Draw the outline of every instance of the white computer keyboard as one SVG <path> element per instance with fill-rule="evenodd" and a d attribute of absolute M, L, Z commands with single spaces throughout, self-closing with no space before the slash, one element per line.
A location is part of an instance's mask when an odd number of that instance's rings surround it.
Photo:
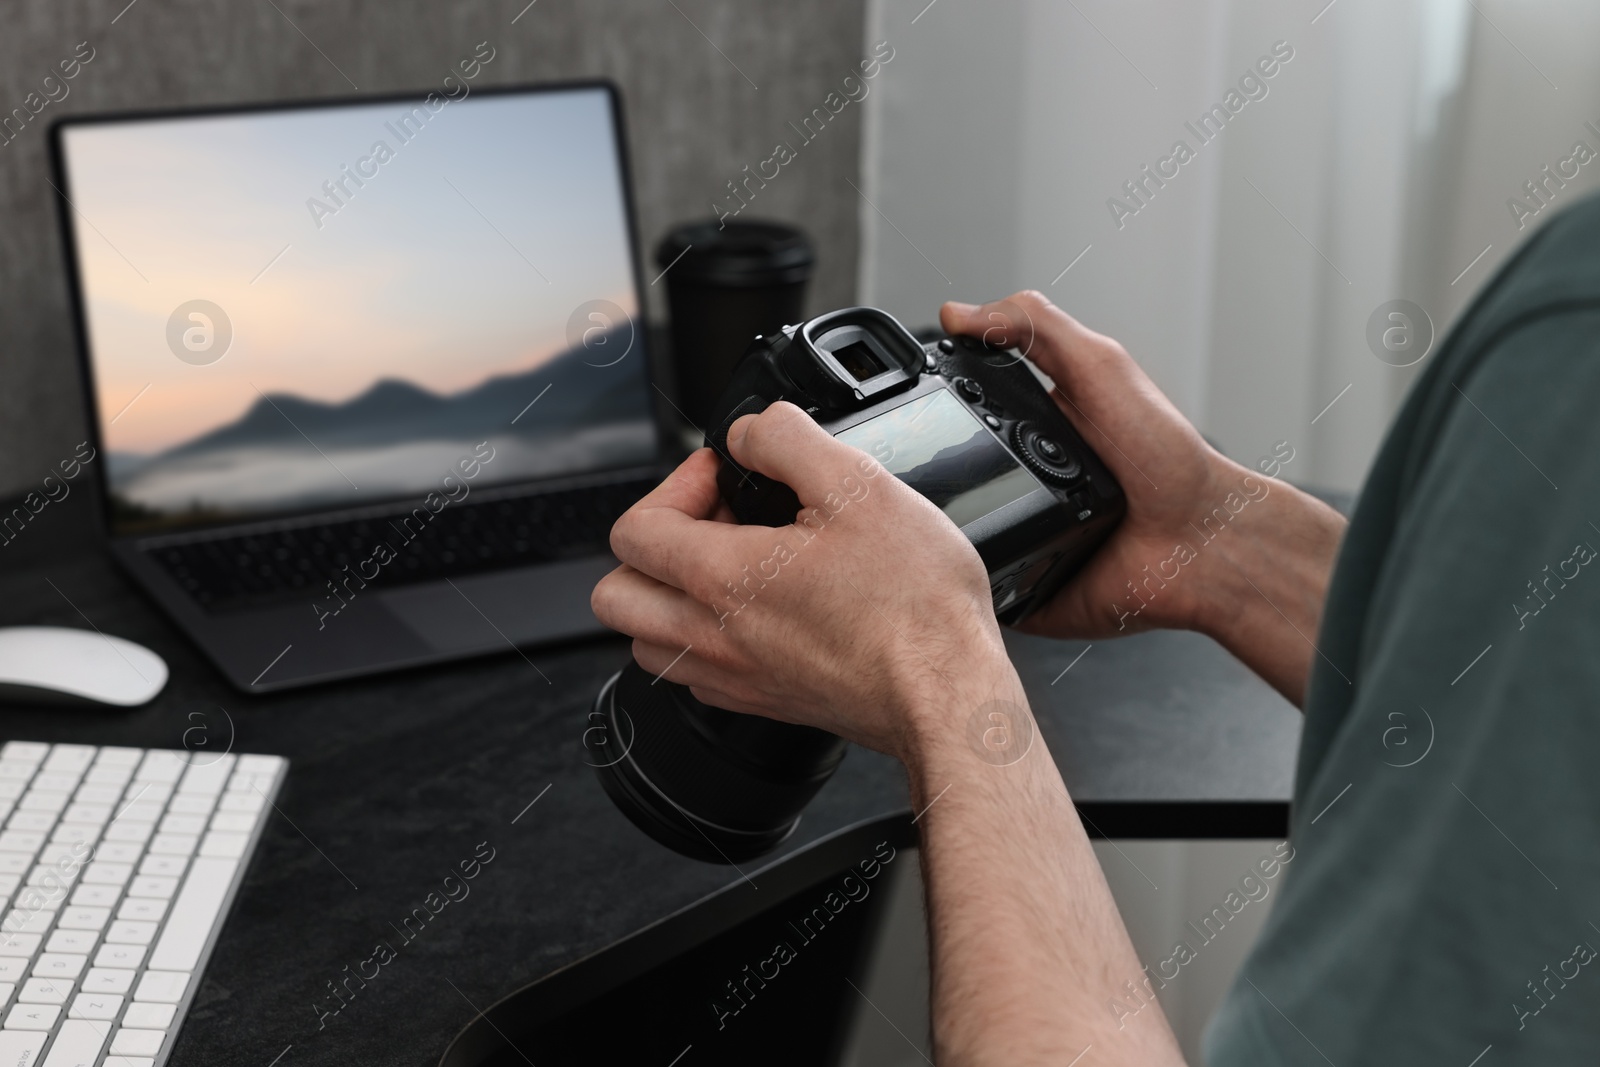
<path fill-rule="evenodd" d="M 0 894 L 5 913 L 0 923 L 0 1067 L 158 1067 L 168 1056 L 225 915 L 257 842 L 288 763 L 280 757 L 11 741 L 0 750 Z"/>

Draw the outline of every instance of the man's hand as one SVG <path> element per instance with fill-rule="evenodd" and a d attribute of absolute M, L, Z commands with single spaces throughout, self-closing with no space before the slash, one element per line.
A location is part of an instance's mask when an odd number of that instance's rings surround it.
<path fill-rule="evenodd" d="M 1122 525 L 1054 599 L 1023 621 L 1019 629 L 1058 637 L 1102 637 L 1158 628 L 1187 628 L 1211 634 L 1297 704 L 1301 699 L 1314 649 L 1311 644 L 1344 520 L 1330 508 L 1290 486 L 1227 459 L 1210 446 L 1116 341 L 1091 330 L 1032 290 L 981 306 L 947 302 L 940 315 L 944 329 L 1019 349 L 1054 382 L 1053 400 L 1119 480 L 1128 500 Z"/>
<path fill-rule="evenodd" d="M 932 939 L 934 1037 L 941 1064 L 1072 1063 L 1093 1045 L 1097 1063 L 1164 1066 L 1182 1061 L 1161 1010 L 1152 1003 L 1128 1026 L 1113 1007 L 1144 975 L 1047 746 L 1031 727 L 1026 699 L 999 637 L 986 572 L 973 547 L 941 511 L 888 473 L 875 459 L 832 438 L 797 407 L 781 403 L 733 423 L 727 449 L 740 464 L 790 485 L 803 505 L 792 525 L 776 528 L 734 525 L 715 483 L 719 457 L 703 448 L 622 517 L 612 531 L 612 548 L 623 564 L 599 583 L 591 603 L 602 622 L 633 637 L 637 662 L 717 706 L 820 727 L 900 758 L 908 768 L 919 824 Z M 973 741 L 973 722 L 982 736 L 997 707 L 1006 731 L 1020 729 L 1032 742 L 1000 758 Z"/>
<path fill-rule="evenodd" d="M 949 718 L 994 698 L 1021 699 L 994 617 L 986 571 L 971 544 L 938 508 L 891 476 L 874 458 L 835 439 L 795 406 L 781 402 L 732 426 L 727 448 L 738 463 L 789 485 L 804 505 L 793 525 L 776 528 L 734 525 L 715 484 L 719 458 L 708 448 L 694 453 L 663 484 L 623 515 L 612 531 L 612 549 L 623 565 L 599 582 L 591 602 L 602 623 L 634 637 L 634 655 L 642 668 L 689 687 L 698 698 L 717 706 L 815 726 L 905 759 L 919 731 L 945 729 Z"/>

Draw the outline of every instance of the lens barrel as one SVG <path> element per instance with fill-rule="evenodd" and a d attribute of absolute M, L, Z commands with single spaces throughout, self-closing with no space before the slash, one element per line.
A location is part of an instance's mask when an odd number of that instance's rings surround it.
<path fill-rule="evenodd" d="M 846 751 L 846 741 L 825 731 L 712 707 L 694 698 L 687 688 L 653 676 L 632 662 L 604 685 L 596 701 L 594 717 L 603 742 L 589 749 L 604 759 L 594 766 L 609 797 L 635 825 L 660 843 L 688 857 L 713 863 L 736 864 L 771 852 L 796 829 L 803 809 L 837 768 Z"/>

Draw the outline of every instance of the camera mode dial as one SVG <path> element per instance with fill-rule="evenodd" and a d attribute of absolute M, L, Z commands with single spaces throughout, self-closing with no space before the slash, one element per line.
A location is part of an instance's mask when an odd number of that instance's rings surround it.
<path fill-rule="evenodd" d="M 1019 422 L 1013 427 L 1012 438 L 1016 451 L 1031 471 L 1050 482 L 1064 485 L 1075 481 L 1083 471 L 1076 457 L 1061 443 L 1029 422 Z"/>

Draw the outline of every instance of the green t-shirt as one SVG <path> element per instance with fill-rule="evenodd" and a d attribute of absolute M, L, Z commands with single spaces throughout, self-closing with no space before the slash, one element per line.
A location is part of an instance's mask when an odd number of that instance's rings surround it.
<path fill-rule="evenodd" d="M 1536 234 L 1478 298 L 1417 382 L 1375 461 L 1339 555 L 1323 616 L 1309 692 L 1291 818 L 1293 854 L 1267 927 L 1206 1036 L 1210 1066 L 1406 1064 L 1494 1067 L 1600 1062 L 1600 629 L 1600 198 L 1579 204 Z"/>

